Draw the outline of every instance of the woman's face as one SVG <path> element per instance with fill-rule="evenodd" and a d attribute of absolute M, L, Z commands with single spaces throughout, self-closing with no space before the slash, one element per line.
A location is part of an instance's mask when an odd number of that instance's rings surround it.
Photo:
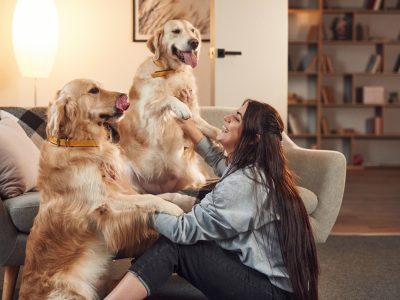
<path fill-rule="evenodd" d="M 242 131 L 243 126 L 242 125 L 243 117 L 246 111 L 248 105 L 248 101 L 246 103 L 233 113 L 228 115 L 224 117 L 224 124 L 220 133 L 217 137 L 217 141 L 221 143 L 227 152 L 228 154 L 233 152 L 239 141 L 241 137 Z"/>

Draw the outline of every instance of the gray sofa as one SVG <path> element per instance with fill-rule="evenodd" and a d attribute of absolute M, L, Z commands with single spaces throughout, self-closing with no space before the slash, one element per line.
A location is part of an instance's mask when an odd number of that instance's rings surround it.
<path fill-rule="evenodd" d="M 346 167 L 346 162 L 344 157 L 341 153 L 333 151 L 303 149 L 294 144 L 285 133 L 283 140 L 283 145 L 290 167 L 297 175 L 299 190 L 306 207 L 315 236 L 317 242 L 325 242 L 336 220 L 341 204 L 345 185 Z M 0 263 L 5 269 L 5 277 L 3 287 L 3 300 L 12 299 L 19 268 L 24 262 L 26 241 L 39 205 L 39 193 L 34 190 L 10 199 L 0 199 Z M 15 115 L 30 138 L 39 146 L 41 141 L 45 136 L 45 108 L 36 108 L 28 111 L 29 119 L 26 115 L 26 111 L 19 111 L 19 109 L 0 107 L 0 110 L 4 110 Z M 224 115 L 228 114 L 234 108 L 212 107 L 201 107 L 201 115 L 210 123 L 218 127 L 222 125 Z"/>

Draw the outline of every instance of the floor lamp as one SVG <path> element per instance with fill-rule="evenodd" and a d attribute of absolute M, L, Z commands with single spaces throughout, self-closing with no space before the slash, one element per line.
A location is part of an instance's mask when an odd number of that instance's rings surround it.
<path fill-rule="evenodd" d="M 53 65 L 56 53 L 58 41 L 58 21 L 57 12 L 54 0 L 17 0 L 13 21 L 12 33 L 14 50 L 19 68 L 23 76 L 34 79 L 34 106 L 37 106 L 37 88 L 36 84 L 37 78 L 44 78 L 48 77 Z"/>

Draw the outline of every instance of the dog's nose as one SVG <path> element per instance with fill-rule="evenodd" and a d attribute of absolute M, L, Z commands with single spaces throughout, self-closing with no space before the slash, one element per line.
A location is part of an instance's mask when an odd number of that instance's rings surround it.
<path fill-rule="evenodd" d="M 116 108 L 120 110 L 125 111 L 129 108 L 130 104 L 129 100 L 126 94 L 120 94 L 117 99 L 115 104 Z"/>
<path fill-rule="evenodd" d="M 190 39 L 192 40 L 188 40 L 190 41 L 188 42 L 190 46 L 193 50 L 196 50 L 199 44 L 199 41 L 196 39 Z"/>

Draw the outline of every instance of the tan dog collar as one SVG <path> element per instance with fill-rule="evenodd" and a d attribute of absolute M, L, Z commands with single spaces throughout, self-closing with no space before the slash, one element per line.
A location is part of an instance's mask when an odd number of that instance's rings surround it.
<path fill-rule="evenodd" d="M 166 77 L 171 74 L 176 72 L 172 69 L 166 69 L 164 70 L 156 71 L 151 74 L 152 77 L 155 78 L 162 77 Z M 153 60 L 153 62 L 157 67 L 164 68 L 164 66 L 161 60 Z"/>
<path fill-rule="evenodd" d="M 46 140 L 52 144 L 59 146 L 68 147 L 98 147 L 98 146 L 95 140 L 82 140 L 66 139 L 58 138 L 54 136 L 51 136 Z"/>

